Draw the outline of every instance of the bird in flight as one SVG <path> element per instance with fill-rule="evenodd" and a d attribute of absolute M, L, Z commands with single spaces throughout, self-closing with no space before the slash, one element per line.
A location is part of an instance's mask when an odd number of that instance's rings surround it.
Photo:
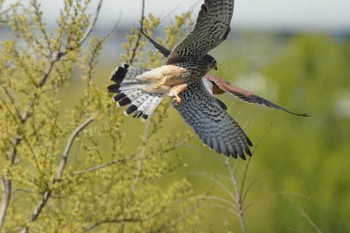
<path fill-rule="evenodd" d="M 152 114 L 158 105 L 167 94 L 173 99 L 172 105 L 192 128 L 204 144 L 219 153 L 229 156 L 238 157 L 245 159 L 245 155 L 252 155 L 249 147 L 253 145 L 245 133 L 232 117 L 227 113 L 225 104 L 212 95 L 227 92 L 247 102 L 260 104 L 279 109 L 295 115 L 305 116 L 307 115 L 294 113 L 252 93 L 231 85 L 219 77 L 207 74 L 211 69 L 217 69 L 216 60 L 207 53 L 226 39 L 230 31 L 230 23 L 232 18 L 234 6 L 234 0 L 205 0 L 200 9 L 194 28 L 174 49 L 170 50 L 162 46 L 143 32 L 144 36 L 167 58 L 166 65 L 152 69 L 142 68 L 127 64 L 120 66 L 112 73 L 111 80 L 115 83 L 108 87 L 109 92 L 117 94 L 113 97 L 118 106 L 128 106 L 124 112 L 127 116 L 133 113 L 134 118 L 141 118 L 145 120 Z"/>

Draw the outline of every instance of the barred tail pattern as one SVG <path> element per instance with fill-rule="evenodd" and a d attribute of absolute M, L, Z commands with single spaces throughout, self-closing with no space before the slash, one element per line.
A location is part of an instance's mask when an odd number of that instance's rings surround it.
<path fill-rule="evenodd" d="M 128 106 L 124 112 L 127 116 L 133 113 L 133 118 L 138 118 L 142 117 L 142 119 L 145 120 L 153 113 L 155 109 L 164 97 L 164 93 L 149 93 L 142 90 L 145 84 L 141 81 L 138 81 L 135 77 L 149 70 L 150 69 L 140 68 L 132 65 L 124 64 L 123 66 L 119 66 L 112 74 L 111 79 L 115 83 L 107 87 L 110 93 L 116 93 L 116 95 L 112 98 L 117 102 L 117 106 L 121 107 L 124 106 Z"/>

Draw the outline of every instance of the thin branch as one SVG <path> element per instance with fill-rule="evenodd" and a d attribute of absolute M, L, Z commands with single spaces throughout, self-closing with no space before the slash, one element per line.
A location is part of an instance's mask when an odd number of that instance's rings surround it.
<path fill-rule="evenodd" d="M 75 175 L 80 175 L 91 172 L 102 169 L 109 166 L 114 164 L 118 164 L 123 162 L 132 160 L 136 160 L 137 159 L 133 156 L 129 156 L 131 157 L 122 158 L 124 159 L 113 160 L 106 163 L 100 164 L 81 171 L 77 171 L 72 174 Z"/>
<path fill-rule="evenodd" d="M 0 85 L 1 85 L 4 91 L 6 96 L 7 96 L 15 110 L 16 114 L 19 119 L 21 118 L 21 114 L 19 109 L 16 107 L 15 98 L 11 95 L 10 91 L 6 88 L 5 84 L 3 84 L 0 80 Z"/>
<path fill-rule="evenodd" d="M 297 208 L 301 214 L 303 218 L 304 217 L 307 220 L 311 227 L 312 226 L 314 228 L 317 233 L 322 233 L 322 232 L 318 226 L 316 225 L 314 221 L 312 221 L 312 220 L 300 206 L 297 206 Z"/>
<path fill-rule="evenodd" d="M 85 32 L 82 37 L 78 43 L 78 47 L 79 47 L 83 44 L 90 34 L 94 28 L 96 23 L 99 16 L 99 15 L 103 1 L 104 0 L 99 0 L 98 4 L 96 8 L 95 13 L 90 23 L 85 31 Z"/>
<path fill-rule="evenodd" d="M 121 18 L 122 14 L 121 12 L 118 18 L 118 19 L 113 27 L 103 38 L 103 39 L 107 39 L 116 29 L 119 25 Z"/>
<path fill-rule="evenodd" d="M 209 206 L 219 208 L 224 209 L 230 212 L 239 217 L 237 211 L 233 210 L 235 209 L 230 208 L 225 205 L 219 204 L 209 204 Z"/>
<path fill-rule="evenodd" d="M 13 119 L 16 123 L 18 126 L 16 134 L 17 134 L 13 142 L 13 146 L 12 151 L 8 157 L 7 155 L 7 158 L 9 161 L 11 165 L 15 164 L 15 159 L 17 152 L 17 145 L 24 139 L 30 149 L 39 172 L 41 172 L 40 167 L 35 154 L 34 150 L 25 134 L 25 133 L 22 128 L 21 122 L 19 122 L 17 118 L 11 109 L 3 98 L 0 98 L 0 99 L 3 103 L 3 104 L 11 115 Z M 22 135 L 22 137 L 20 136 L 18 135 Z"/>
<path fill-rule="evenodd" d="M 129 64 L 132 64 L 135 58 L 136 54 L 136 52 L 140 44 L 140 41 L 142 37 L 142 33 L 144 24 L 144 20 L 145 6 L 145 0 L 142 0 L 142 8 L 141 13 L 140 28 L 138 33 L 136 42 L 132 52 L 132 55 L 129 61 Z"/>
<path fill-rule="evenodd" d="M 99 221 L 87 227 L 84 227 L 83 229 L 84 231 L 88 231 L 92 230 L 97 227 L 103 224 L 112 223 L 121 223 L 134 222 L 138 222 L 143 220 L 139 218 L 127 218 L 125 219 L 107 219 Z"/>
<path fill-rule="evenodd" d="M 54 181 L 58 181 L 62 176 L 64 170 L 67 163 L 68 157 L 73 144 L 79 133 L 87 127 L 94 119 L 91 117 L 89 117 L 73 131 L 68 140 L 66 144 L 65 149 L 61 157 L 61 161 L 58 168 Z"/>
<path fill-rule="evenodd" d="M 51 191 L 47 191 L 49 190 L 45 191 L 43 195 L 42 194 L 42 199 L 39 203 L 37 207 L 34 211 L 31 217 L 30 221 L 35 221 L 40 214 L 42 210 L 45 206 L 51 195 Z M 25 227 L 26 230 L 23 232 L 27 232 L 28 229 Z"/>
<path fill-rule="evenodd" d="M 203 198 L 204 199 L 216 201 L 225 203 L 226 204 L 233 207 L 233 208 L 237 208 L 236 205 L 224 198 L 216 196 L 204 195 L 203 196 L 199 196 L 199 198 Z"/>
<path fill-rule="evenodd" d="M 245 233 L 247 232 L 245 223 L 243 207 L 240 190 L 239 191 L 238 185 L 236 179 L 234 175 L 234 171 L 231 166 L 230 163 L 230 159 L 228 156 L 226 159 L 226 164 L 228 169 L 232 184 L 234 188 L 235 192 L 237 209 L 237 214 L 240 221 L 241 229 L 243 233 Z M 237 164 L 237 159 L 236 162 Z"/>
<path fill-rule="evenodd" d="M 251 207 L 255 204 L 263 200 L 265 200 L 275 196 L 276 196 L 293 195 L 301 197 L 306 199 L 309 198 L 307 195 L 302 194 L 294 192 L 278 192 L 274 193 L 261 197 L 250 203 L 245 206 L 244 211 L 245 212 Z"/>
<path fill-rule="evenodd" d="M 2 187 L 3 185 L 2 199 L 0 209 L 0 231 L 1 233 L 4 225 L 4 224 L 8 207 L 11 199 L 11 180 L 6 178 L 2 177 Z"/>
<path fill-rule="evenodd" d="M 236 198 L 228 188 L 222 183 L 217 179 L 210 176 L 211 175 L 199 174 L 202 176 L 211 180 L 216 184 L 222 188 L 224 192 L 225 191 L 235 202 L 237 202 Z"/>
<path fill-rule="evenodd" d="M 244 191 L 243 192 L 246 181 L 245 183 L 247 177 L 248 171 L 249 166 L 251 162 L 251 158 L 249 158 L 245 167 L 245 169 L 243 173 L 242 183 L 241 186 L 241 190 L 240 188 L 241 192 L 242 190 L 240 198 L 242 199 L 242 203 L 244 201 L 250 189 L 251 189 L 253 185 L 257 180 L 257 179 L 251 183 L 249 184 L 248 188 L 244 189 L 246 190 Z M 257 143 L 252 153 L 254 156 L 256 151 L 259 147 L 259 146 L 265 137 L 268 133 L 271 127 L 271 124 L 270 126 L 260 138 Z"/>
<path fill-rule="evenodd" d="M 262 179 L 272 174 L 274 172 L 268 172 L 264 174 L 263 174 L 260 176 L 256 178 L 249 184 L 244 193 L 242 196 L 242 201 L 243 203 L 248 193 L 254 185 L 255 184 Z M 243 189 L 243 186 L 242 187 Z"/>
<path fill-rule="evenodd" d="M 171 229 L 170 232 L 173 231 L 174 228 L 185 221 L 192 216 L 195 212 L 195 211 L 199 209 L 202 204 L 200 203 L 196 203 L 196 205 L 190 207 L 182 211 L 180 216 L 175 218 L 172 218 L 171 221 L 167 222 L 167 224 L 160 226 L 162 227 L 152 232 L 158 232 L 160 233 L 165 232 L 169 232 L 168 228 L 169 229 Z M 157 217 L 157 215 L 162 215 L 163 213 L 164 212 L 160 212 L 159 214 L 151 216 L 151 219 L 153 219 Z M 147 220 L 146 218 L 145 220 Z"/>
<path fill-rule="evenodd" d="M 189 174 L 192 174 L 200 176 L 200 175 L 208 177 L 212 177 L 213 175 L 213 173 L 209 172 L 192 172 Z M 230 177 L 229 179 L 227 176 L 219 174 L 215 174 L 214 173 L 215 177 L 225 180 L 230 181 Z"/>
<path fill-rule="evenodd" d="M 47 80 L 51 73 L 55 65 L 66 53 L 67 52 L 59 52 L 55 54 L 56 55 L 52 57 L 50 61 L 46 67 L 44 71 L 43 76 L 37 86 L 40 88 L 41 88 L 45 85 Z M 34 93 L 34 97 L 33 100 L 36 96 Z"/>

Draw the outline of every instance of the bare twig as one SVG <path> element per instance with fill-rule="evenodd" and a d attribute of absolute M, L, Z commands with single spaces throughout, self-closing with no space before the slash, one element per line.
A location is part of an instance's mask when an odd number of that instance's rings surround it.
<path fill-rule="evenodd" d="M 199 203 L 194 206 L 183 211 L 181 211 L 181 213 L 180 217 L 175 218 L 168 222 L 168 224 L 162 225 L 163 226 L 159 228 L 152 232 L 169 232 L 168 228 L 169 230 L 170 228 L 170 232 L 174 230 L 175 227 L 185 221 L 192 216 L 193 216 L 194 212 L 198 209 L 201 204 L 202 203 Z M 161 215 L 165 213 L 161 212 L 157 214 L 152 216 L 153 219 L 157 217 L 157 215 Z"/>
<path fill-rule="evenodd" d="M 223 209 L 230 212 L 235 215 L 239 217 L 239 216 L 236 210 L 226 206 L 227 205 L 219 204 L 209 204 L 209 206 Z"/>
<path fill-rule="evenodd" d="M 3 104 L 11 115 L 13 119 L 19 127 L 18 126 L 17 133 L 18 135 L 22 135 L 23 136 L 18 136 L 14 139 L 13 144 L 14 146 L 12 151 L 7 157 L 8 161 L 9 159 L 10 164 L 14 164 L 15 162 L 15 158 L 17 151 L 15 146 L 16 146 L 24 139 L 30 149 L 37 167 L 40 172 L 40 168 L 34 151 L 21 126 L 21 122 L 19 122 L 16 116 L 12 111 L 11 109 L 3 98 L 0 98 L 0 99 L 3 103 Z"/>
<path fill-rule="evenodd" d="M 107 219 L 99 221 L 87 227 L 84 227 L 83 229 L 84 231 L 88 231 L 92 230 L 97 227 L 103 224 L 112 223 L 121 223 L 134 222 L 138 222 L 143 220 L 139 218 L 127 218 L 125 219 Z"/>
<path fill-rule="evenodd" d="M 95 13 L 89 25 L 85 31 L 85 32 L 80 40 L 78 44 L 78 47 L 82 45 L 88 37 L 94 28 L 96 23 L 99 16 L 99 15 L 103 1 L 104 0 L 99 0 L 98 4 L 96 8 Z"/>
<path fill-rule="evenodd" d="M 67 52 L 59 52 L 54 55 L 56 56 L 53 56 L 48 64 L 45 69 L 42 77 L 38 84 L 38 87 L 41 88 L 45 85 L 47 80 L 51 73 L 55 65 L 66 53 Z M 34 99 L 36 96 L 37 95 L 34 95 Z"/>
<path fill-rule="evenodd" d="M 267 172 L 256 178 L 249 184 L 245 190 L 244 194 L 241 195 L 242 202 L 244 202 L 245 199 L 248 193 L 254 185 L 255 184 L 262 179 L 272 174 L 274 172 Z M 244 187 L 243 185 L 242 188 Z"/>
<path fill-rule="evenodd" d="M 70 136 L 66 144 L 65 149 L 61 157 L 61 161 L 58 168 L 54 181 L 58 181 L 61 178 L 67 162 L 69 154 L 75 139 L 76 139 L 77 135 L 89 125 L 94 120 L 92 117 L 88 117 L 87 119 L 74 130 Z"/>
<path fill-rule="evenodd" d="M 244 201 L 249 191 L 252 187 L 253 185 L 257 180 L 257 179 L 250 184 L 248 186 L 243 193 L 244 187 L 246 182 L 245 182 L 247 177 L 248 171 L 249 166 L 251 162 L 251 158 L 250 157 L 247 161 L 243 175 L 241 187 L 241 197 L 242 201 Z M 270 126 L 260 138 L 257 143 L 254 149 L 252 154 L 255 155 L 255 153 L 258 148 L 260 144 L 268 133 L 271 127 L 271 124 Z"/>
<path fill-rule="evenodd" d="M 100 164 L 81 171 L 77 171 L 72 174 L 75 175 L 80 175 L 91 172 L 99 170 L 114 164 L 118 164 L 123 162 L 133 160 L 134 160 L 138 159 L 133 156 L 129 156 L 131 157 L 122 158 L 124 159 L 113 160 L 106 163 Z"/>
<path fill-rule="evenodd" d="M 234 175 L 234 171 L 231 166 L 230 163 L 230 159 L 228 156 L 226 159 L 226 165 L 228 169 L 231 180 L 231 182 L 234 188 L 235 192 L 235 196 L 237 208 L 237 215 L 240 221 L 241 229 L 243 233 L 245 233 L 247 232 L 245 223 L 243 207 L 243 203 L 241 197 L 241 193 L 238 187 L 238 185 L 236 179 Z M 237 163 L 237 159 L 235 162 Z"/>
<path fill-rule="evenodd" d="M 277 196 L 292 195 L 301 197 L 306 199 L 309 198 L 307 195 L 302 194 L 294 192 L 277 192 L 275 193 L 274 193 L 261 197 L 254 201 L 246 205 L 245 204 L 244 212 L 245 212 L 251 207 L 255 204 L 263 200 L 269 199 L 269 198 Z"/>
<path fill-rule="evenodd" d="M 136 52 L 140 44 L 140 41 L 142 37 L 143 26 L 144 22 L 145 5 L 145 0 L 142 0 L 142 7 L 140 23 L 140 28 L 138 33 L 136 42 L 134 47 L 132 53 L 131 57 L 129 61 L 129 64 L 132 64 L 135 58 L 136 54 Z"/>
<path fill-rule="evenodd" d="M 118 18 L 118 19 L 113 27 L 103 38 L 106 39 L 114 32 L 119 25 L 121 18 L 122 15 L 121 12 Z"/>
<path fill-rule="evenodd" d="M 305 218 L 310 225 L 310 226 L 314 228 L 314 230 L 318 233 L 322 233 L 322 232 L 319 227 L 318 227 L 314 221 L 312 221 L 312 220 L 300 206 L 298 206 L 296 207 L 301 214 L 303 218 Z"/>
<path fill-rule="evenodd" d="M 20 111 L 17 107 L 16 105 L 14 96 L 12 96 L 12 95 L 5 85 L 0 81 L 0 85 L 3 89 L 5 93 L 5 94 L 10 101 L 11 105 L 14 107 L 16 114 L 19 119 L 21 119 L 21 115 Z"/>
<path fill-rule="evenodd" d="M 211 180 L 216 184 L 222 188 L 222 190 L 226 192 L 233 200 L 234 201 L 236 202 L 237 201 L 236 198 L 230 190 L 221 182 L 216 178 L 213 177 L 209 175 L 203 174 L 198 174 L 200 175 Z"/>
<path fill-rule="evenodd" d="M 236 205 L 228 200 L 224 198 L 216 196 L 205 195 L 203 196 L 198 196 L 201 198 L 214 201 L 222 202 L 223 203 L 227 205 L 225 206 L 233 206 L 231 207 L 235 209 L 236 207 Z"/>
<path fill-rule="evenodd" d="M 0 231 L 1 233 L 3 228 L 6 215 L 7 211 L 11 198 L 11 180 L 4 177 L 2 177 L 2 188 L 3 186 L 2 199 L 0 209 Z"/>
<path fill-rule="evenodd" d="M 30 221 L 32 221 L 36 220 L 39 215 L 40 214 L 42 210 L 45 206 L 51 195 L 51 191 L 45 191 L 43 195 L 42 194 L 42 199 L 39 203 L 37 207 L 34 211 L 31 217 Z M 23 232 L 27 232 L 28 229 L 26 228 L 24 229 L 27 229 Z"/>

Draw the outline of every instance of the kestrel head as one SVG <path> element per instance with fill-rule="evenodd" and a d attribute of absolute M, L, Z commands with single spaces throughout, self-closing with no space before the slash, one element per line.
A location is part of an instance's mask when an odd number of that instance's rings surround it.
<path fill-rule="evenodd" d="M 212 69 L 217 70 L 217 63 L 215 59 L 215 58 L 208 54 L 206 54 L 202 59 L 205 63 L 208 71 Z"/>

